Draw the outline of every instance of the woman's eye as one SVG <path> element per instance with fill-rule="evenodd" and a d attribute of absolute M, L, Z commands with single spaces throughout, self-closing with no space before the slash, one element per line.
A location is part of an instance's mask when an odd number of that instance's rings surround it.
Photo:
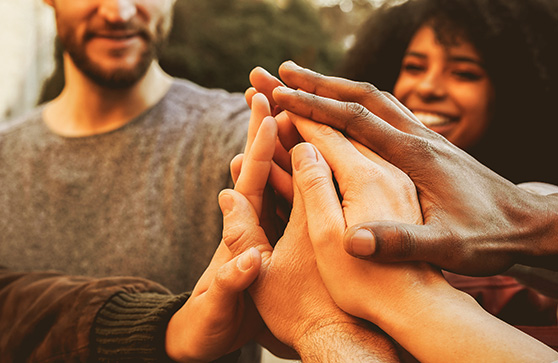
<path fill-rule="evenodd" d="M 475 81 L 480 80 L 483 76 L 480 74 L 475 72 L 465 71 L 454 71 L 453 74 L 458 78 L 462 80 L 469 81 Z"/>
<path fill-rule="evenodd" d="M 423 66 L 422 65 L 409 63 L 410 64 L 404 64 L 402 68 L 404 71 L 412 73 L 418 73 L 424 71 L 426 68 Z"/>

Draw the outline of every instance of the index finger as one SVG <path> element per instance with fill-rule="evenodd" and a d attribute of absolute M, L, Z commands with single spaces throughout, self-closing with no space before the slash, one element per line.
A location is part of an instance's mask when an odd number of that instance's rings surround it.
<path fill-rule="evenodd" d="M 264 191 L 266 186 L 272 165 L 272 160 L 275 150 L 275 143 L 277 136 L 277 126 L 274 118 L 268 116 L 263 119 L 248 153 L 244 154 L 240 175 L 235 186 L 235 190 L 243 194 L 253 205 L 259 218 L 261 216 L 263 205 Z"/>
<path fill-rule="evenodd" d="M 263 119 L 267 116 L 271 115 L 269 101 L 262 93 L 257 93 L 252 96 L 251 102 L 251 111 L 250 116 L 246 143 L 244 153 L 247 154 L 250 150 Z"/>
<path fill-rule="evenodd" d="M 347 134 L 376 152 L 385 159 L 396 164 L 400 154 L 403 158 L 407 153 L 403 151 L 412 147 L 414 136 L 400 131 L 389 124 L 359 104 L 344 102 L 329 98 L 319 96 L 305 92 L 284 87 L 279 87 L 274 90 L 274 97 L 280 106 L 292 114 L 293 120 L 297 115 L 317 122 L 332 126 Z"/>
<path fill-rule="evenodd" d="M 380 118 L 400 130 L 408 133 L 419 134 L 426 128 L 419 122 L 417 123 L 415 118 L 408 112 L 403 111 L 401 105 L 394 102 L 391 97 L 386 97 L 386 94 L 367 82 L 357 82 L 337 77 L 326 76 L 298 66 L 293 61 L 289 61 L 282 64 L 279 69 L 279 73 L 283 81 L 291 88 L 298 89 L 327 98 L 335 99 L 335 100 L 360 104 Z M 342 129 L 349 129 L 348 125 L 336 125 Z"/>
<path fill-rule="evenodd" d="M 285 85 L 278 79 L 269 73 L 268 71 L 261 67 L 255 67 L 251 72 L 249 76 L 250 82 L 255 90 L 260 93 L 263 93 L 268 99 L 271 106 L 272 114 L 273 116 L 277 115 L 280 111 L 277 107 L 277 105 L 273 99 L 272 94 L 274 88 Z"/>

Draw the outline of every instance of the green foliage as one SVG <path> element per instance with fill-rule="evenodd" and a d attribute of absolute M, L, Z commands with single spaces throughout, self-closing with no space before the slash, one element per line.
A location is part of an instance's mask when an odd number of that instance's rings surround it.
<path fill-rule="evenodd" d="M 252 0 L 178 0 L 175 7 L 174 26 L 160 60 L 161 66 L 172 75 L 189 79 L 204 86 L 224 88 L 230 91 L 243 91 L 249 86 L 248 77 L 250 70 L 256 66 L 262 66 L 274 74 L 281 62 L 291 59 L 302 65 L 327 73 L 335 67 L 341 55 L 341 47 L 331 41 L 331 36 L 322 27 L 317 9 L 306 0 L 295 0 L 287 1 L 284 7 L 279 7 L 276 1 Z"/>

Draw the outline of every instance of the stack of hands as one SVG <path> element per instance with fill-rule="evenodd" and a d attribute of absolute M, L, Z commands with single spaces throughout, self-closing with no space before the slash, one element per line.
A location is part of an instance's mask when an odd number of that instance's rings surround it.
<path fill-rule="evenodd" d="M 549 207 L 549 197 L 558 206 L 556 196 L 543 196 L 524 190 L 503 179 L 423 125 L 393 97 L 366 84 L 320 75 L 289 62 L 280 67 L 281 82 L 259 67 L 251 73 L 252 87 L 245 94 L 252 111 L 245 154 L 237 156 L 230 165 L 236 188 L 222 191 L 218 199 L 224 216 L 223 240 L 188 302 L 170 320 L 165 341 L 168 355 L 178 361 L 211 361 L 233 351 L 253 338 L 278 356 L 312 362 L 362 361 L 395 362 L 400 360 L 399 346 L 422 362 L 492 361 L 519 362 L 557 361 L 558 353 L 484 311 L 470 296 L 449 286 L 439 269 L 473 275 L 498 274 L 516 263 L 556 269 L 558 252 L 555 242 L 558 226 L 552 224 L 558 210 Z"/>

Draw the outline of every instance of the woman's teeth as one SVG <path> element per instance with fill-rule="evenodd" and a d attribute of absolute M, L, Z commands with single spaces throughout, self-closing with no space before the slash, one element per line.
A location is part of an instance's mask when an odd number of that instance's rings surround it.
<path fill-rule="evenodd" d="M 447 124 L 451 122 L 452 122 L 452 118 L 440 114 L 421 112 L 415 112 L 414 114 L 424 125 L 429 127 L 434 126 L 439 126 Z"/>

